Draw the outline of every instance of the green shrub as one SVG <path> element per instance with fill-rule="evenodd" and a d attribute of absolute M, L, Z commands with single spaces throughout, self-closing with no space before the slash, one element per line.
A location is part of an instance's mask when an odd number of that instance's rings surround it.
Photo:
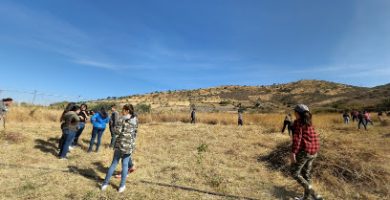
<path fill-rule="evenodd" d="M 140 103 L 136 105 L 135 108 L 136 112 L 141 113 L 150 113 L 151 111 L 151 106 L 150 104 Z"/>

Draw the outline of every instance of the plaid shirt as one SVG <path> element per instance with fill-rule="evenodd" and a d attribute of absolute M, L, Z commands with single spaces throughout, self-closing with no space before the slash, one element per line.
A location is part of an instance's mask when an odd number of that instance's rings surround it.
<path fill-rule="evenodd" d="M 295 119 L 293 126 L 293 136 L 292 153 L 296 154 L 301 151 L 304 151 L 312 155 L 316 154 L 318 151 L 320 146 L 319 143 L 319 138 L 315 131 L 313 126 L 307 126 L 303 125 L 300 121 L 296 120 Z"/>

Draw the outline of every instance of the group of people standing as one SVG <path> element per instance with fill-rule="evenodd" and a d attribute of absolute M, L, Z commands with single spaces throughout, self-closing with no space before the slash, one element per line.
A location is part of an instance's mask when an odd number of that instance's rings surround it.
<path fill-rule="evenodd" d="M 102 108 L 97 112 L 91 115 L 87 110 L 87 105 L 82 103 L 79 107 L 76 103 L 69 103 L 66 107 L 61 116 L 61 125 L 62 135 L 59 144 L 59 159 L 67 159 L 67 155 L 68 151 L 78 145 L 78 141 L 83 131 L 88 120 L 90 121 L 93 126 L 88 151 L 88 153 L 92 152 L 95 145 L 95 140 L 97 139 L 96 147 L 94 151 L 98 152 L 101 144 L 101 140 L 108 123 L 111 134 L 111 139 L 109 147 L 114 149 L 113 160 L 101 188 L 102 190 L 106 189 L 111 178 L 120 159 L 122 162 L 122 170 L 120 174 L 115 175 L 116 178 L 122 178 L 118 192 L 124 192 L 127 175 L 135 170 L 132 159 L 132 155 L 135 148 L 135 142 L 138 125 L 138 119 L 135 113 L 134 108 L 131 104 L 127 104 L 122 107 L 121 114 L 116 110 L 116 105 L 111 106 L 111 118 L 107 113 L 106 109 Z"/>

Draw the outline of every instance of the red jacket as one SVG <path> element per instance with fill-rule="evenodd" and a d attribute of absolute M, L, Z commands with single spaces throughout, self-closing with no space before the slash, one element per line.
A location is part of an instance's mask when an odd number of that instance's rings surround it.
<path fill-rule="evenodd" d="M 293 136 L 292 153 L 296 154 L 301 151 L 305 151 L 311 155 L 313 155 L 317 153 L 320 147 L 319 141 L 319 137 L 315 131 L 313 126 L 309 126 L 303 125 L 300 121 L 296 120 L 295 119 L 293 126 Z"/>

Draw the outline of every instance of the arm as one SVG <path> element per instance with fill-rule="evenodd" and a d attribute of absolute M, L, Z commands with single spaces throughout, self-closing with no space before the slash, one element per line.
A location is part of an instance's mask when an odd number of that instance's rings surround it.
<path fill-rule="evenodd" d="M 295 163 L 296 161 L 296 154 L 298 153 L 300 144 L 302 139 L 302 128 L 298 127 L 296 123 L 294 123 L 293 133 L 293 137 L 292 150 L 290 158 L 291 159 L 291 163 Z"/>

